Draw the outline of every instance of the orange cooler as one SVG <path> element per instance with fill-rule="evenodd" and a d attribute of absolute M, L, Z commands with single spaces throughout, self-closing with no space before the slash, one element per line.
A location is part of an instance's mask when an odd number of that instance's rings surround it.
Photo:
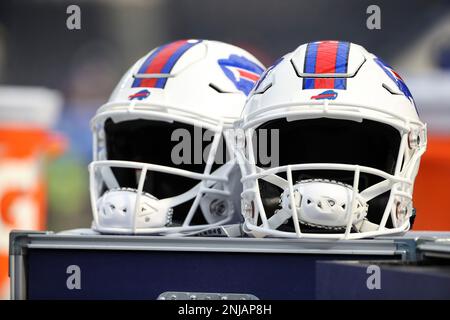
<path fill-rule="evenodd" d="M 41 230 L 45 228 L 46 218 L 46 185 L 44 177 L 44 169 L 45 160 L 48 155 L 55 155 L 61 152 L 63 147 L 62 140 L 55 134 L 50 131 L 59 116 L 62 105 L 62 98 L 58 92 L 42 88 L 14 87 L 0 87 L 0 298 L 9 298 L 8 257 L 8 250 L 9 232 L 14 229 Z"/>
<path fill-rule="evenodd" d="M 429 135 L 428 139 L 427 150 L 422 158 L 418 175 L 416 180 L 414 192 L 414 204 L 417 209 L 417 215 L 414 226 L 414 230 L 423 230 L 446 231 L 450 230 L 450 208 L 447 203 L 450 199 L 450 135 Z"/>

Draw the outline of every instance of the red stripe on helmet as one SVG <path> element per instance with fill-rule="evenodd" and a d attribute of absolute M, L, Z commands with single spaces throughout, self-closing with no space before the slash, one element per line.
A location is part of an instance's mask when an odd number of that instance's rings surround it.
<path fill-rule="evenodd" d="M 315 68 L 315 73 L 319 74 L 328 73 L 336 73 L 336 60 L 339 41 L 324 41 L 319 43 L 317 51 L 316 61 Z M 334 88 L 334 78 L 316 78 L 314 88 L 317 89 L 323 89 Z"/>
<path fill-rule="evenodd" d="M 187 43 L 187 40 L 180 40 L 172 43 L 168 45 L 156 55 L 145 71 L 145 74 L 156 74 L 160 73 L 164 66 L 173 54 L 182 46 Z M 146 78 L 141 81 L 140 87 L 155 87 L 158 78 Z"/>
<path fill-rule="evenodd" d="M 241 68 L 239 71 L 240 78 L 241 77 L 246 78 L 248 79 L 256 82 L 259 78 L 260 76 L 257 74 L 242 70 Z"/>

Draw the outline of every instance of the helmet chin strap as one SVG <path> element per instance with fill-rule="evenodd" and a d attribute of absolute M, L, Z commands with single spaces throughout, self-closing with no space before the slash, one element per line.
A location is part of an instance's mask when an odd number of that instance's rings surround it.
<path fill-rule="evenodd" d="M 107 187 L 109 190 L 121 188 L 113 172 L 112 171 L 111 167 L 103 166 L 105 167 L 101 167 L 100 171 L 104 182 Z"/>
<path fill-rule="evenodd" d="M 358 201 L 360 204 L 358 211 L 351 213 L 353 221 L 351 225 L 359 232 L 375 231 L 379 228 L 378 224 L 370 222 L 365 216 L 367 212 L 367 202 L 376 197 L 390 190 L 394 182 L 388 180 L 384 180 L 358 193 Z M 274 185 L 284 190 L 280 202 L 281 208 L 277 210 L 268 220 L 269 227 L 273 229 L 278 228 L 292 218 L 292 211 L 289 206 L 283 205 L 283 198 L 288 195 L 289 185 L 288 181 L 277 175 L 269 175 L 261 178 L 261 179 Z M 328 223 L 328 225 L 306 221 L 302 219 L 306 212 L 305 203 L 302 198 L 308 195 L 304 190 L 303 195 L 298 188 L 294 188 L 294 192 L 295 202 L 298 206 L 300 222 L 304 224 L 327 229 L 345 229 L 345 225 L 339 226 L 334 226 Z M 320 201 L 320 209 L 329 210 L 329 215 L 333 215 L 330 205 L 334 206 L 336 200 L 331 197 L 326 201 Z M 320 179 L 308 180 L 312 184 L 316 183 L 321 184 L 323 188 L 328 184 L 342 185 L 342 188 L 348 188 L 348 186 L 344 187 L 343 184 Z M 351 210 L 351 198 L 350 201 L 346 201 L 347 210 Z M 314 211 L 310 211 L 310 216 L 314 217 Z M 327 200 L 322 196 L 315 199 L 323 198 L 321 200 Z M 298 187 L 302 182 L 296 184 Z M 263 169 L 258 168 L 258 172 Z M 314 195 L 314 193 L 309 195 L 310 196 Z"/>
<path fill-rule="evenodd" d="M 384 180 L 367 188 L 361 192 L 360 191 L 360 196 L 367 202 L 380 195 L 390 190 L 393 184 L 394 183 L 388 180 Z"/>
<path fill-rule="evenodd" d="M 378 224 L 373 223 L 366 219 L 363 220 L 358 222 L 354 224 L 355 229 L 359 232 L 365 232 L 374 231 L 378 230 L 379 226 Z"/>

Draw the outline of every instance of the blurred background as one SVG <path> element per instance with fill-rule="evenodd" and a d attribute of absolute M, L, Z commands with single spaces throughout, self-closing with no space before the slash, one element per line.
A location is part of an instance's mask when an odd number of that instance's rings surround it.
<path fill-rule="evenodd" d="M 450 230 L 450 207 L 444 203 L 450 191 L 450 1 L 424 0 L 371 1 L 357 0 L 316 0 L 312 1 L 292 0 L 104 0 L 76 1 L 54 0 L 1 0 L 0 5 L 0 86 L 44 87 L 50 90 L 0 91 L 0 110 L 4 99 L 7 104 L 0 113 L 0 124 L 20 121 L 11 116 L 11 108 L 25 96 L 34 109 L 27 112 L 32 121 L 44 113 L 51 116 L 41 121 L 45 138 L 37 137 L 43 133 L 29 132 L 19 140 L 17 133 L 0 129 L 0 158 L 8 156 L 4 145 L 32 144 L 42 140 L 42 155 L 39 162 L 45 169 L 38 194 L 44 201 L 44 214 L 37 225 L 41 228 L 57 231 L 72 228 L 90 226 L 91 218 L 88 194 L 88 177 L 87 166 L 91 159 L 91 138 L 89 121 L 96 109 L 104 103 L 124 72 L 139 58 L 158 45 L 181 38 L 202 38 L 220 40 L 244 47 L 268 66 L 280 56 L 308 41 L 332 39 L 351 41 L 362 45 L 395 67 L 411 89 L 423 121 L 427 122 L 430 134 L 428 151 L 424 157 L 415 193 L 418 216 L 414 229 Z M 381 30 L 370 30 L 366 28 L 367 6 L 377 4 L 381 10 Z M 68 30 L 66 9 L 71 3 L 81 7 L 81 30 Z M 6 225 L 14 219 L 3 209 L 0 224 Z M 0 194 L 2 209 L 11 202 L 4 194 Z M 33 152 L 22 149 L 23 157 Z M 8 166 L 3 161 L 3 171 L 8 171 Z M 0 230 L 6 238 L 6 227 Z"/>

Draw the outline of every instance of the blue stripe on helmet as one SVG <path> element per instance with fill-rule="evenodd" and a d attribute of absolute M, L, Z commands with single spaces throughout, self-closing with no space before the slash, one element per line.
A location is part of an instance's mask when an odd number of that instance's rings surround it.
<path fill-rule="evenodd" d="M 163 67 L 161 71 L 162 74 L 170 74 L 171 71 L 174 66 L 181 56 L 188 50 L 195 45 L 201 42 L 201 40 L 199 40 L 195 42 L 188 42 L 177 50 L 177 52 L 176 50 L 172 56 L 171 56 Z M 155 87 L 156 88 L 164 88 L 167 81 L 167 77 L 165 77 L 157 80 Z"/>
<path fill-rule="evenodd" d="M 159 53 L 162 50 L 170 44 L 165 44 L 167 45 L 163 45 L 155 49 L 152 54 L 149 55 L 140 68 L 138 72 L 138 74 L 144 74 L 150 64 Z M 135 78 L 133 82 L 132 87 L 140 87 L 142 79 L 143 78 Z"/>
<path fill-rule="evenodd" d="M 348 67 L 348 59 L 349 55 L 350 43 L 348 42 L 339 42 L 337 52 L 336 61 L 335 72 L 338 73 L 347 73 Z M 346 87 L 347 79 L 343 78 L 336 78 L 334 81 L 334 88 L 337 89 L 344 89 L 345 91 Z"/>

